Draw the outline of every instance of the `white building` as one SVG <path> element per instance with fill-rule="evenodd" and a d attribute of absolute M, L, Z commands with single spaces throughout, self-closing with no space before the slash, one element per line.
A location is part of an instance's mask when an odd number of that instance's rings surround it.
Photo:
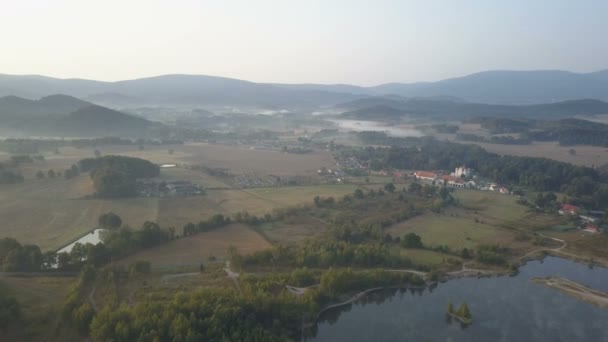
<path fill-rule="evenodd" d="M 472 171 L 470 168 L 466 168 L 466 166 L 456 167 L 454 174 L 455 177 L 460 177 L 464 176 L 467 177 L 471 175 Z"/>

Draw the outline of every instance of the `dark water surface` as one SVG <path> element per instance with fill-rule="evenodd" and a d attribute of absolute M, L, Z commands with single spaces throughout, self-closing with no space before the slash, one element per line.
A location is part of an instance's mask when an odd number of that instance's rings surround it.
<path fill-rule="evenodd" d="M 548 257 L 541 261 L 528 262 L 515 277 L 471 278 L 453 280 L 439 285 L 435 289 L 420 291 L 388 290 L 375 293 L 354 304 L 326 312 L 319 322 L 315 337 L 307 341 L 517 341 L 608 341 L 608 309 L 603 309 L 578 300 L 557 290 L 529 281 L 534 277 L 557 276 L 572 280 L 608 293 L 608 269 L 596 267 L 590 269 L 587 265 L 555 257 Z M 447 303 L 451 300 L 456 308 L 465 300 L 468 304 L 475 322 L 465 329 L 458 323 L 449 323 L 446 317 Z"/>

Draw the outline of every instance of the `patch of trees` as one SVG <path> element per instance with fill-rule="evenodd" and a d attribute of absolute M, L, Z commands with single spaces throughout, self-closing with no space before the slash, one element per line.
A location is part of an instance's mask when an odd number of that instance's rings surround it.
<path fill-rule="evenodd" d="M 78 162 L 78 169 L 82 172 L 90 172 L 90 176 L 93 181 L 97 196 L 111 198 L 132 196 L 136 194 L 138 178 L 149 178 L 159 176 L 161 167 L 146 160 L 131 157 L 110 155 L 97 158 L 91 158 L 83 159 Z"/>
<path fill-rule="evenodd" d="M 108 212 L 103 214 L 99 216 L 98 221 L 99 226 L 100 226 L 107 229 L 116 229 L 122 226 L 122 219 L 116 214 L 112 212 Z"/>
<path fill-rule="evenodd" d="M 527 132 L 529 129 L 534 127 L 535 122 L 528 120 L 521 120 L 505 118 L 485 117 L 481 117 L 479 118 L 472 119 L 467 122 L 475 123 L 479 123 L 482 128 L 488 131 L 493 134 L 518 133 Z"/>
<path fill-rule="evenodd" d="M 479 245 L 475 254 L 476 260 L 482 263 L 491 265 L 502 266 L 507 266 L 507 256 L 509 252 L 509 249 L 505 247 L 501 247 L 497 245 Z"/>
<path fill-rule="evenodd" d="M 488 138 L 486 137 L 468 133 L 460 133 L 456 135 L 456 140 L 466 141 L 486 143 L 494 144 L 515 145 L 528 145 L 533 142 L 528 138 L 518 138 L 511 136 L 492 136 Z"/>
<path fill-rule="evenodd" d="M 35 245 L 23 245 L 13 238 L 5 238 L 0 240 L 0 266 L 3 271 L 8 272 L 25 272 L 38 271 L 41 269 L 43 262 L 43 256 L 39 247 Z"/>
<path fill-rule="evenodd" d="M 381 243 L 354 244 L 342 241 L 330 241 L 309 241 L 301 245 L 289 247 L 279 246 L 266 250 L 243 256 L 238 254 L 232 256 L 232 265 L 238 268 L 259 265 L 279 265 L 295 267 L 306 267 L 310 268 L 321 267 L 325 268 L 342 266 L 363 267 L 396 267 L 411 268 L 416 266 L 410 259 L 391 252 L 391 247 Z"/>
<path fill-rule="evenodd" d="M 578 119 L 563 119 L 565 120 L 540 122 L 538 124 L 538 130 L 528 132 L 526 136 L 530 139 L 540 141 L 558 141 L 560 145 L 568 146 L 580 144 L 581 145 L 608 146 L 608 125 L 596 122 Z"/>
<path fill-rule="evenodd" d="M 207 220 L 200 221 L 196 224 L 190 222 L 184 225 L 182 230 L 183 236 L 188 236 L 193 235 L 197 233 L 211 231 L 211 230 L 226 226 L 232 222 L 230 218 L 220 214 L 216 214 Z M 239 219 L 242 219 L 242 214 L 240 213 Z M 239 222 L 243 222 L 242 220 Z"/>
<path fill-rule="evenodd" d="M 369 289 L 379 287 L 413 285 L 419 286 L 424 285 L 424 281 L 419 277 L 410 273 L 398 272 L 389 272 L 381 270 L 374 270 L 354 271 L 350 268 L 342 269 L 338 269 L 330 268 L 321 275 L 319 291 L 315 294 L 317 302 L 321 303 L 328 302 L 330 298 L 335 298 L 346 293 L 350 293 Z"/>
<path fill-rule="evenodd" d="M 117 230 L 109 232 L 104 238 L 104 244 L 107 248 L 112 256 L 113 257 L 119 257 L 134 253 L 139 250 L 156 246 L 167 242 L 172 239 L 172 233 L 168 230 L 162 229 L 157 223 L 146 221 L 139 230 L 133 230 L 128 227 L 123 227 Z"/>
<path fill-rule="evenodd" d="M 400 240 L 401 246 L 405 248 L 422 248 L 424 247 L 420 236 L 414 233 L 408 233 Z"/>
<path fill-rule="evenodd" d="M 254 294 L 236 295 L 232 289 L 203 289 L 190 292 L 181 292 L 168 301 L 142 300 L 133 306 L 107 307 L 103 309 L 93 318 L 90 328 L 93 341 L 133 341 L 137 340 L 148 341 L 284 341 L 295 340 L 300 333 L 302 313 L 310 312 L 309 305 L 291 295 Z"/>

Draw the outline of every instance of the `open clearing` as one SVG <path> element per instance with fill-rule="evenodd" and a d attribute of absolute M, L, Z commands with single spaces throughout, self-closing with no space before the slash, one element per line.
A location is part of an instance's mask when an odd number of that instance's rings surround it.
<path fill-rule="evenodd" d="M 211 231 L 197 234 L 175 240 L 163 245 L 145 250 L 128 257 L 121 262 L 128 264 L 137 260 L 145 260 L 150 261 L 153 268 L 158 269 L 167 269 L 175 267 L 192 266 L 197 266 L 203 262 L 207 263 L 210 256 L 214 256 L 218 258 L 224 258 L 227 254 L 228 248 L 232 246 L 236 248 L 239 253 L 247 254 L 262 250 L 270 247 L 270 243 L 257 233 L 245 225 L 237 224 L 232 224 Z"/>
<path fill-rule="evenodd" d="M 413 232 L 421 236 L 424 244 L 433 247 L 445 245 L 457 251 L 463 248 L 474 248 L 479 245 L 497 244 L 511 247 L 515 253 L 524 253 L 534 248 L 529 242 L 518 238 L 519 233 L 514 229 L 525 230 L 535 230 L 555 224 L 560 218 L 528 212 L 527 208 L 516 203 L 516 197 L 490 192 L 458 189 L 455 193 L 455 197 L 461 201 L 461 207 L 451 207 L 444 210 L 439 214 L 430 211 L 406 221 L 392 226 L 388 231 L 394 236 L 402 236 L 407 233 Z"/>

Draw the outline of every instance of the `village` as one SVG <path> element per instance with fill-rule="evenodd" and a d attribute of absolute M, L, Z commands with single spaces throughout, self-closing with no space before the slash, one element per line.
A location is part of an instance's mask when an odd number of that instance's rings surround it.
<path fill-rule="evenodd" d="M 140 197 L 181 197 L 200 196 L 205 194 L 205 190 L 201 187 L 188 181 L 173 181 L 171 182 L 138 182 L 137 187 L 137 195 Z"/>

